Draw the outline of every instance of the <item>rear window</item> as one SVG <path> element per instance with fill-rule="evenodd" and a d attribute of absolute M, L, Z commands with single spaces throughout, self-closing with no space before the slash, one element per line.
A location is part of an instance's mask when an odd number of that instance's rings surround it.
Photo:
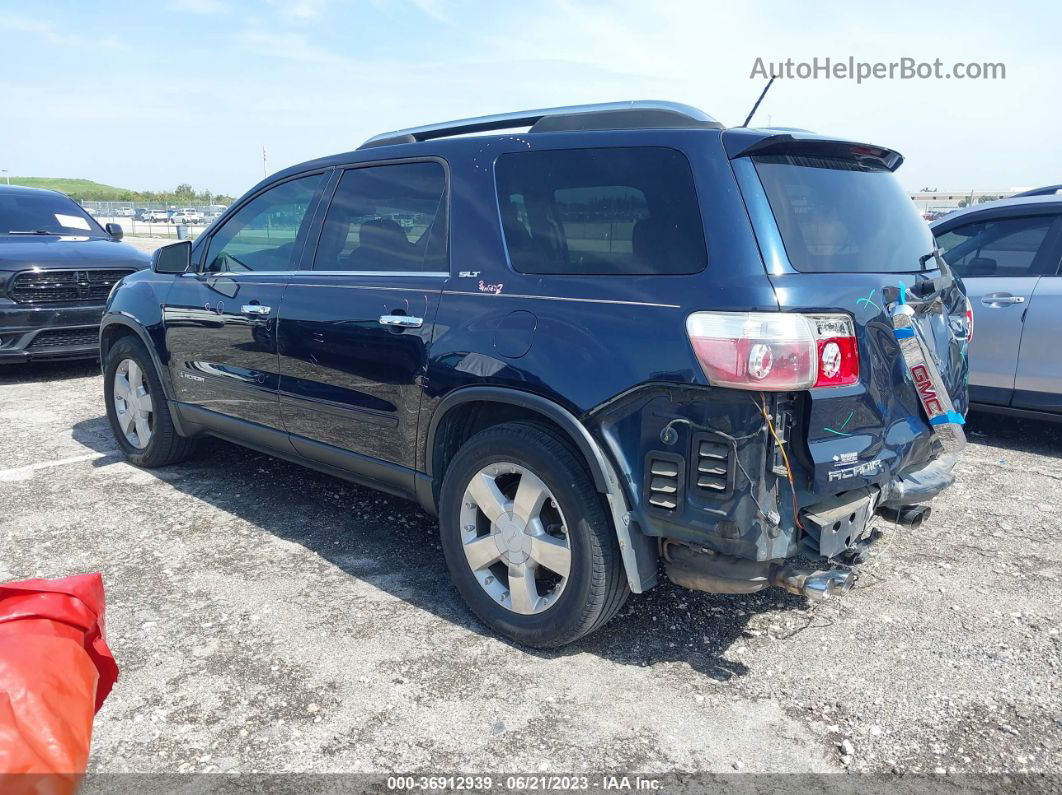
<path fill-rule="evenodd" d="M 920 258 L 935 247 L 928 227 L 891 171 L 844 159 L 795 155 L 765 155 L 752 158 L 771 207 L 790 262 L 796 270 L 804 272 L 907 272 L 920 270 Z"/>
<path fill-rule="evenodd" d="M 656 147 L 634 147 L 523 152 L 503 154 L 496 163 L 496 176 L 504 238 L 511 263 L 518 272 L 537 274 L 607 275 L 643 275 L 688 274 L 702 271 L 707 263 L 703 229 L 689 161 L 678 150 Z"/>

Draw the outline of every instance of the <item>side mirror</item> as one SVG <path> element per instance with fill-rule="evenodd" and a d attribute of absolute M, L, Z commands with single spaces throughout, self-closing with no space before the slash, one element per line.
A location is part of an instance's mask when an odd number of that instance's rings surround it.
<path fill-rule="evenodd" d="M 191 241 L 182 241 L 164 246 L 156 250 L 152 257 L 151 266 L 154 272 L 164 274 L 181 274 L 187 272 L 191 265 Z"/>
<path fill-rule="evenodd" d="M 105 224 L 105 230 L 114 240 L 121 240 L 124 235 L 124 229 L 120 224 L 113 222 L 109 222 Z"/>

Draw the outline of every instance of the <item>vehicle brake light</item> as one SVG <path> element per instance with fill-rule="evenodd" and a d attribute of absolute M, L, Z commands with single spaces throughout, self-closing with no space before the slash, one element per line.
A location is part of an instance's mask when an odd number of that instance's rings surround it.
<path fill-rule="evenodd" d="M 850 385 L 859 381 L 859 368 L 858 347 L 852 319 L 846 315 L 813 315 L 807 317 L 816 338 L 818 371 L 814 387 Z"/>
<path fill-rule="evenodd" d="M 859 380 L 858 348 L 852 319 L 846 315 L 805 315 L 794 313 L 749 313 L 695 312 L 686 319 L 688 336 L 706 376 L 713 385 L 762 391 L 790 391 L 852 384 Z"/>

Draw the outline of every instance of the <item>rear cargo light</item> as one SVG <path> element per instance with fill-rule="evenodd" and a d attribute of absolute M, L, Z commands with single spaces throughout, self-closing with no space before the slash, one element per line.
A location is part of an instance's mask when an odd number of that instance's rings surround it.
<path fill-rule="evenodd" d="M 805 315 L 793 313 L 754 313 L 695 312 L 687 318 L 687 332 L 695 352 L 709 381 L 714 385 L 762 391 L 789 391 L 851 384 L 859 381 L 859 361 L 853 321 L 846 315 Z"/>

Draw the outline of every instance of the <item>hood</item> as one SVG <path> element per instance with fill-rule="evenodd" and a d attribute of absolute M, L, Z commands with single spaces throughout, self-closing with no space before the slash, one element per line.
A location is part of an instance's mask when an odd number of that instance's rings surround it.
<path fill-rule="evenodd" d="M 31 268 L 51 269 L 118 267 L 142 269 L 150 266 L 150 257 L 132 246 L 106 238 L 63 238 L 54 236 L 0 235 L 0 271 L 19 271 Z"/>

